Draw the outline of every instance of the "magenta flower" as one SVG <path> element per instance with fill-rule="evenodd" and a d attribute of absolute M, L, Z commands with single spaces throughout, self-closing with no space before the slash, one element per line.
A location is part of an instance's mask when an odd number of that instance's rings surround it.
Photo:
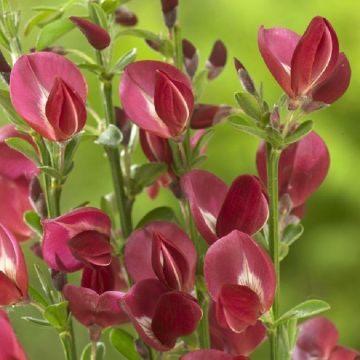
<path fill-rule="evenodd" d="M 107 31 L 98 25 L 86 19 L 79 17 L 75 16 L 71 16 L 69 19 L 76 25 L 85 36 L 92 47 L 98 50 L 103 50 L 109 46 L 111 40 L 110 36 Z"/>
<path fill-rule="evenodd" d="M 274 28 L 268 29 L 260 28 L 258 36 L 259 49 L 264 60 L 269 69 L 276 80 L 290 98 L 295 99 L 303 97 L 307 97 L 315 101 L 331 104 L 344 94 L 349 84 L 351 72 L 350 66 L 346 57 L 343 53 L 339 53 L 339 46 L 337 36 L 330 23 L 325 18 L 319 17 L 313 18 L 302 37 L 290 30 L 283 28 Z"/>
<path fill-rule="evenodd" d="M 23 300 L 27 299 L 28 289 L 28 276 L 24 257 L 20 247 L 16 239 L 4 226 L 0 224 L 0 306 L 5 305 L 10 305 L 15 304 Z"/>
<path fill-rule="evenodd" d="M 38 170 L 35 164 L 19 152 L 9 147 L 5 142 L 6 139 L 12 137 L 19 137 L 32 143 L 31 138 L 16 131 L 14 125 L 6 125 L 0 129 L 0 198 L 2 199 L 0 209 L 0 222 L 15 236 L 18 241 L 23 241 L 29 239 L 32 233 L 23 220 L 23 213 L 32 209 L 29 200 L 29 187 L 31 179 L 38 174 Z"/>
<path fill-rule="evenodd" d="M 200 170 L 193 170 L 181 178 L 181 185 L 184 193 L 189 200 L 192 212 L 197 228 L 206 241 L 211 244 L 219 238 L 231 232 L 232 230 L 237 229 L 250 235 L 254 234 L 264 226 L 268 217 L 268 202 L 266 193 L 260 181 L 257 177 L 249 175 L 242 175 L 235 179 L 229 189 L 224 182 L 214 175 L 208 172 Z"/>
<path fill-rule="evenodd" d="M 316 317 L 304 322 L 300 327 L 297 343 L 293 355 L 293 360 L 306 360 L 316 358 L 327 360 L 356 360 L 360 356 L 359 352 L 339 346 L 337 344 L 339 337 L 338 331 L 333 323 L 324 317 Z"/>
<path fill-rule="evenodd" d="M 103 212 L 95 208 L 79 208 L 57 218 L 43 220 L 43 227 L 44 231 L 43 238 L 43 255 L 44 259 L 51 268 L 58 271 L 67 272 L 73 272 L 81 269 L 85 266 L 106 266 L 110 264 L 112 259 L 111 254 L 112 248 L 110 242 L 111 222 L 108 216 Z"/>
<path fill-rule="evenodd" d="M 312 194 L 323 183 L 328 171 L 330 162 L 329 153 L 326 145 L 319 135 L 314 132 L 312 132 L 296 143 L 292 144 L 283 151 L 280 158 L 279 169 L 279 195 L 280 197 L 286 194 L 290 196 L 293 208 L 297 208 L 305 203 Z M 259 176 L 265 184 L 267 183 L 266 162 L 266 152 L 265 145 L 263 142 L 259 148 L 256 159 Z"/>
<path fill-rule="evenodd" d="M 67 284 L 63 291 L 65 299 L 69 301 L 69 306 L 72 314 L 80 323 L 87 327 L 95 327 L 104 328 L 115 325 L 118 325 L 128 321 L 128 319 L 126 315 L 119 305 L 120 298 L 124 295 L 120 292 L 112 291 L 103 292 L 100 296 L 95 290 Z"/>
<path fill-rule="evenodd" d="M 125 265 L 130 275 L 135 282 L 151 278 L 159 279 L 162 283 L 170 289 L 179 290 L 189 292 L 193 289 L 195 280 L 196 260 L 196 251 L 192 242 L 188 237 L 186 233 L 175 224 L 162 221 L 158 221 L 150 224 L 141 229 L 137 230 L 129 237 L 125 250 Z"/>
<path fill-rule="evenodd" d="M 192 93 L 192 88 L 190 80 L 181 72 L 173 66 L 168 64 L 156 61 L 141 61 L 130 64 L 126 68 L 120 86 L 120 95 L 124 109 L 131 120 L 142 129 L 163 138 L 178 138 L 183 132 L 187 126 L 194 106 L 194 97 Z"/>
<path fill-rule="evenodd" d="M 202 311 L 195 298 L 186 293 L 178 291 L 171 291 L 157 279 L 146 279 L 135 284 L 121 299 L 121 304 L 129 317 L 135 328 L 146 344 L 162 352 L 167 351 L 174 347 L 178 337 L 182 336 L 189 335 L 195 330 L 202 315 Z"/>
<path fill-rule="evenodd" d="M 64 57 L 50 52 L 39 52 L 20 57 L 15 64 L 11 73 L 10 90 L 11 98 L 14 108 L 25 121 L 36 131 L 45 138 L 55 141 L 63 141 L 68 139 L 80 131 L 84 127 L 86 120 L 86 111 L 85 104 L 87 93 L 87 85 L 85 79 L 75 65 Z"/>
<path fill-rule="evenodd" d="M 250 359 L 246 356 L 233 356 L 221 351 L 217 350 L 198 350 L 186 354 L 181 357 L 180 360 L 202 360 L 206 359 L 207 360 L 248 360 Z"/>
<path fill-rule="evenodd" d="M 9 319 L 5 311 L 0 309 L 0 326 L 1 330 L 0 343 L 0 347 L 1 351 L 0 358 L 3 360 L 27 360 L 25 353 L 20 343 L 19 343 L 13 330 Z"/>
<path fill-rule="evenodd" d="M 240 333 L 250 326 L 254 326 L 260 316 L 270 309 L 273 303 L 276 287 L 276 280 L 274 267 L 267 253 L 248 235 L 239 231 L 235 230 L 233 232 L 218 240 L 209 248 L 205 257 L 204 264 L 204 275 L 210 296 L 216 304 L 216 317 L 218 322 L 221 327 Z"/>
<path fill-rule="evenodd" d="M 231 114 L 232 110 L 231 106 L 222 105 L 198 104 L 196 104 L 191 118 L 190 123 L 191 128 L 196 129 L 202 129 L 210 127 L 215 125 L 223 121 L 227 117 Z"/>

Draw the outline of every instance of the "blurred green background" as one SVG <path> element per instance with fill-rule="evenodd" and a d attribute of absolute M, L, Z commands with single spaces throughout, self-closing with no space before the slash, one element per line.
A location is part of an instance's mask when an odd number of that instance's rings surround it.
<path fill-rule="evenodd" d="M 239 90 L 240 85 L 232 65 L 232 57 L 237 55 L 257 82 L 264 81 L 265 96 L 269 103 L 276 101 L 282 92 L 270 75 L 261 58 L 257 46 L 257 29 L 263 23 L 266 27 L 283 26 L 302 33 L 313 16 L 322 15 L 329 19 L 338 33 L 342 50 L 346 53 L 352 66 L 353 74 L 350 88 L 343 98 L 330 108 L 311 115 L 311 119 L 316 120 L 316 130 L 325 140 L 329 147 L 331 155 L 331 169 L 324 184 L 308 203 L 305 223 L 305 234 L 292 248 L 290 254 L 282 264 L 281 294 L 282 302 L 280 307 L 284 310 L 306 299 L 321 298 L 330 303 L 332 308 L 326 315 L 336 323 L 340 333 L 340 341 L 342 345 L 360 348 L 360 317 L 357 311 L 360 301 L 360 186 L 359 179 L 360 131 L 359 118 L 360 110 L 359 93 L 360 69 L 357 61 L 360 56 L 360 33 L 357 29 L 360 19 L 358 0 L 339 1 L 335 0 L 181 0 L 180 18 L 184 37 L 189 38 L 199 48 L 202 64 L 206 60 L 213 43 L 218 38 L 223 40 L 228 48 L 229 58 L 228 64 L 223 74 L 209 85 L 201 101 L 206 102 L 234 104 L 233 93 Z M 88 200 L 98 207 L 101 195 L 111 191 L 111 178 L 101 148 L 90 142 L 83 141 L 77 155 L 76 166 L 65 187 L 63 201 L 63 211 Z M 216 173 L 228 183 L 240 173 L 255 173 L 255 154 L 258 143 L 256 139 L 236 131 L 227 124 L 221 124 L 217 129 L 208 149 L 208 159 L 203 168 Z M 54 331 L 36 327 L 19 319 L 30 310 L 23 308 L 11 313 L 16 331 L 31 360 L 36 359 L 62 359 L 60 344 Z M 157 32 L 165 31 L 160 10 L 160 0 L 132 0 L 127 6 L 139 16 L 139 27 Z M 138 48 L 138 59 L 159 59 L 158 55 L 147 47 L 143 41 L 125 37 L 116 43 L 115 58 L 134 47 Z M 140 196 L 135 206 L 134 217 L 138 219 L 153 207 L 170 203 L 177 206 L 169 192 L 163 189 L 158 199 L 151 201 L 144 195 Z M 15 0 L 14 5 L 22 11 L 23 20 L 34 14 L 31 10 L 31 6 L 62 5 L 62 0 Z M 93 55 L 91 50 L 79 31 L 74 31 L 55 43 L 81 49 Z M 91 90 L 89 100 L 92 106 L 101 111 L 96 80 L 86 72 Z M 34 45 L 36 33 L 22 40 L 25 51 Z M 268 359 L 265 345 L 253 355 L 253 359 Z M 88 339 L 84 330 L 77 326 L 80 332 L 79 347 L 84 345 Z M 32 263 L 37 259 L 27 250 L 27 262 L 32 273 Z M 120 358 L 110 351 L 106 359 Z M 83 10 L 79 8 L 71 14 L 82 14 Z M 117 90 L 113 97 L 118 104 Z M 143 159 L 139 151 L 136 159 Z"/>

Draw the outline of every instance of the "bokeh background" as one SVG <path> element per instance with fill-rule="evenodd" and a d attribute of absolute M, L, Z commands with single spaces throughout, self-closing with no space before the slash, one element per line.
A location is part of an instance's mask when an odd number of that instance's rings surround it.
<path fill-rule="evenodd" d="M 241 87 L 231 62 L 233 56 L 239 57 L 255 80 L 264 84 L 266 98 L 271 104 L 280 96 L 281 90 L 271 77 L 260 56 L 257 46 L 257 29 L 263 23 L 266 27 L 283 26 L 302 33 L 313 16 L 320 15 L 327 17 L 337 31 L 342 49 L 349 58 L 353 73 L 350 88 L 343 98 L 330 108 L 310 115 L 316 124 L 316 130 L 325 140 L 331 152 L 331 169 L 325 182 L 318 192 L 309 201 L 304 221 L 305 233 L 293 246 L 289 255 L 282 264 L 281 295 L 282 301 L 281 308 L 285 310 L 306 299 L 322 298 L 331 304 L 331 309 L 326 315 L 336 323 L 340 333 L 340 341 L 342 345 L 360 348 L 360 318 L 359 314 L 360 294 L 360 185 L 359 177 L 360 135 L 359 117 L 360 113 L 359 89 L 360 73 L 359 63 L 360 53 L 360 32 L 358 28 L 360 17 L 358 0 L 296 0 L 181 0 L 180 18 L 184 36 L 194 42 L 200 51 L 201 63 L 205 61 L 215 40 L 222 39 L 228 48 L 229 56 L 228 64 L 223 74 L 209 85 L 201 101 L 235 105 L 233 95 Z M 100 197 L 111 191 L 111 178 L 101 148 L 89 141 L 83 141 L 76 157 L 76 166 L 65 187 L 62 206 L 64 211 L 88 200 L 98 207 Z M 209 147 L 208 159 L 203 168 L 214 172 L 228 183 L 241 173 L 255 173 L 255 154 L 258 143 L 256 139 L 236 131 L 226 123 L 218 126 Z M 21 320 L 21 316 L 29 313 L 29 309 L 24 308 L 10 313 L 16 331 L 31 360 L 44 359 L 61 360 L 63 354 L 55 331 L 37 327 Z M 133 0 L 127 4 L 139 17 L 139 27 L 157 32 L 165 32 L 160 9 L 160 0 Z M 143 41 L 124 36 L 116 45 L 115 58 L 134 47 L 138 48 L 138 59 L 159 59 L 158 55 L 146 46 Z M 177 207 L 169 191 L 162 190 L 159 198 L 152 202 L 143 194 L 137 200 L 134 212 L 135 222 L 153 207 L 168 204 Z M 30 7 L 61 5 L 62 0 L 12 0 L 25 19 L 34 14 Z M 66 35 L 55 44 L 83 50 L 91 55 L 92 51 L 78 30 Z M 101 111 L 96 80 L 92 75 L 85 73 L 90 84 L 90 104 Z M 36 37 L 35 33 L 22 40 L 25 51 L 32 47 Z M 26 249 L 27 262 L 34 281 L 33 263 L 38 260 Z M 266 344 L 254 354 L 253 359 L 267 359 Z M 79 348 L 87 342 L 86 331 L 77 326 L 79 333 Z M 107 355 L 108 360 L 121 358 L 110 350 Z M 138 150 L 135 160 L 144 161 Z M 84 10 L 79 8 L 71 14 L 82 14 Z M 118 103 L 118 95 L 114 92 L 114 101 Z"/>

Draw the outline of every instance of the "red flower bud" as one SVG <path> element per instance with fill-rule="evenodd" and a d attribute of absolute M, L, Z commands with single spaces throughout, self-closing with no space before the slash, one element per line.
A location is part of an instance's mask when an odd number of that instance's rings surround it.
<path fill-rule="evenodd" d="M 110 45 L 111 39 L 109 33 L 104 29 L 98 25 L 88 20 L 75 16 L 71 16 L 69 19 L 76 25 L 85 36 L 90 44 L 97 50 L 102 50 L 106 48 Z"/>
<path fill-rule="evenodd" d="M 140 130 L 140 141 L 141 147 L 145 155 L 150 161 L 155 162 L 164 162 L 169 165 L 171 165 L 173 159 L 171 149 L 167 139 L 164 139 L 143 130 Z"/>
<path fill-rule="evenodd" d="M 253 95 L 256 94 L 256 89 L 253 81 L 248 72 L 241 62 L 236 58 L 234 58 L 234 62 L 235 68 L 239 76 L 241 84 L 244 89 L 244 90 Z"/>
<path fill-rule="evenodd" d="M 330 162 L 329 153 L 326 145 L 319 135 L 314 132 L 312 132 L 296 143 L 292 144 L 283 151 L 280 157 L 279 168 L 279 198 L 286 194 L 290 196 L 292 203 L 292 208 L 296 208 L 304 204 L 308 198 L 312 195 L 323 182 L 328 172 Z M 266 162 L 266 152 L 265 145 L 261 144 L 258 151 L 256 160 L 259 175 L 265 185 L 267 183 Z"/>
<path fill-rule="evenodd" d="M 0 73 L 6 74 L 11 72 L 11 68 L 7 62 L 1 51 L 0 52 Z"/>
<path fill-rule="evenodd" d="M 231 114 L 232 110 L 231 106 L 222 105 L 198 104 L 196 104 L 191 118 L 190 123 L 191 128 L 196 129 L 202 129 L 210 127 L 219 123 L 223 121 L 227 117 Z"/>
<path fill-rule="evenodd" d="M 111 260 L 111 250 L 110 239 L 111 223 L 109 218 L 106 214 L 99 210 L 94 208 L 79 208 L 57 218 L 43 220 L 43 227 L 44 231 L 43 240 L 43 253 L 44 259 L 52 269 L 65 272 L 73 272 L 81 269 L 85 266 L 106 266 L 110 264 Z"/>
<path fill-rule="evenodd" d="M 199 231 L 206 241 L 211 244 L 219 238 L 236 229 L 252 235 L 261 229 L 266 223 L 268 216 L 268 201 L 262 185 L 257 177 L 248 175 L 244 175 L 235 179 L 229 190 L 224 182 L 211 173 L 200 170 L 193 170 L 181 178 L 181 186 L 184 193 L 189 200 L 191 209 L 195 223 Z"/>
<path fill-rule="evenodd" d="M 21 345 L 18 341 L 15 334 L 13 329 L 12 329 L 10 321 L 5 311 L 0 309 L 0 322 L 1 334 L 0 339 L 1 359 L 4 360 L 16 359 L 17 360 L 27 360 L 25 353 Z"/>
<path fill-rule="evenodd" d="M 41 52 L 21 56 L 15 64 L 11 73 L 10 92 L 12 102 L 15 109 L 34 130 L 47 139 L 55 141 L 61 141 L 66 140 L 73 136 L 82 129 L 85 124 L 86 117 L 85 104 L 87 93 L 87 85 L 84 78 L 75 65 L 64 57 L 50 52 Z"/>
<path fill-rule="evenodd" d="M 189 335 L 195 330 L 202 315 L 201 309 L 194 298 L 186 293 L 175 291 L 171 291 L 157 279 L 145 279 L 135 284 L 121 299 L 121 303 L 129 317 L 135 328 L 146 344 L 162 352 L 167 351 L 174 347 L 178 337 Z"/>
<path fill-rule="evenodd" d="M 339 46 L 336 34 L 330 23 L 325 18 L 319 17 L 315 17 L 311 22 L 302 37 L 287 29 L 281 28 L 264 29 L 260 27 L 258 41 L 261 54 L 269 69 L 277 81 L 290 98 L 304 97 L 329 104 L 332 103 L 342 96 L 349 84 L 351 71 L 350 66 L 344 54 L 339 53 Z"/>
<path fill-rule="evenodd" d="M 184 355 L 179 359 L 182 360 L 205 360 L 203 359 L 210 360 L 248 360 L 250 359 L 246 356 L 234 356 L 221 351 L 210 349 L 212 350 L 199 350 L 188 353 Z"/>
<path fill-rule="evenodd" d="M 0 306 L 15 304 L 27 298 L 28 292 L 28 278 L 26 266 L 23 254 L 18 243 L 14 237 L 4 226 L 0 224 Z"/>
<path fill-rule="evenodd" d="M 164 16 L 165 23 L 168 28 L 172 28 L 175 25 L 177 17 L 177 14 L 178 0 L 161 0 L 162 7 L 162 11 Z"/>
<path fill-rule="evenodd" d="M 198 67 L 199 58 L 197 49 L 196 48 L 189 40 L 183 38 L 182 42 L 182 46 L 184 59 L 184 63 L 187 74 L 192 78 L 195 74 Z"/>
<path fill-rule="evenodd" d="M 246 234 L 236 230 L 215 242 L 209 249 L 205 257 L 204 266 L 204 270 L 205 280 L 211 297 L 217 306 L 216 310 L 217 320 L 222 327 L 230 329 L 235 332 L 241 332 L 251 325 L 255 325 L 258 318 L 264 313 L 269 310 L 272 305 L 274 298 L 276 286 L 275 270 L 270 258 L 262 248 Z"/>
<path fill-rule="evenodd" d="M 123 107 L 129 118 L 141 128 L 163 138 L 176 138 L 180 136 L 186 127 L 193 109 L 194 99 L 191 88 L 191 83 L 185 75 L 171 65 L 155 61 L 140 61 L 131 64 L 126 67 L 120 86 L 120 96 L 122 101 Z"/>
<path fill-rule="evenodd" d="M 206 66 L 208 70 L 208 80 L 212 80 L 219 76 L 221 72 L 222 72 L 226 64 L 227 58 L 227 52 L 226 48 L 224 44 L 221 40 L 217 40 L 214 44 L 210 55 L 207 61 Z"/>
<path fill-rule="evenodd" d="M 133 280 L 137 282 L 149 278 L 157 278 L 167 287 L 175 290 L 192 291 L 195 282 L 196 252 L 193 243 L 183 231 L 175 224 L 159 221 L 146 226 L 134 232 L 128 240 L 125 250 L 125 264 L 128 271 Z"/>
<path fill-rule="evenodd" d="M 138 23 L 138 19 L 135 13 L 134 13 L 124 6 L 121 6 L 115 10 L 115 22 L 120 25 L 130 27 L 134 26 Z"/>

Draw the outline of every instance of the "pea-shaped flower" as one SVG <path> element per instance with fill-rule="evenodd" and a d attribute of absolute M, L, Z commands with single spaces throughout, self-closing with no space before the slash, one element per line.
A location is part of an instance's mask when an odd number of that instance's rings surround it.
<path fill-rule="evenodd" d="M 178 138 L 187 127 L 194 105 L 194 97 L 192 91 L 191 81 L 185 75 L 172 65 L 157 61 L 140 61 L 131 64 L 126 67 L 120 86 L 120 97 L 125 111 L 130 119 L 142 129 L 164 138 Z"/>
<path fill-rule="evenodd" d="M 84 127 L 86 120 L 86 111 L 85 104 L 87 93 L 87 85 L 84 78 L 76 66 L 63 56 L 49 52 L 40 52 L 21 56 L 15 64 L 11 73 L 10 86 L 10 93 L 12 102 L 15 109 L 18 113 L 34 130 L 47 139 L 55 141 L 63 141 L 70 138 L 80 131 Z"/>

